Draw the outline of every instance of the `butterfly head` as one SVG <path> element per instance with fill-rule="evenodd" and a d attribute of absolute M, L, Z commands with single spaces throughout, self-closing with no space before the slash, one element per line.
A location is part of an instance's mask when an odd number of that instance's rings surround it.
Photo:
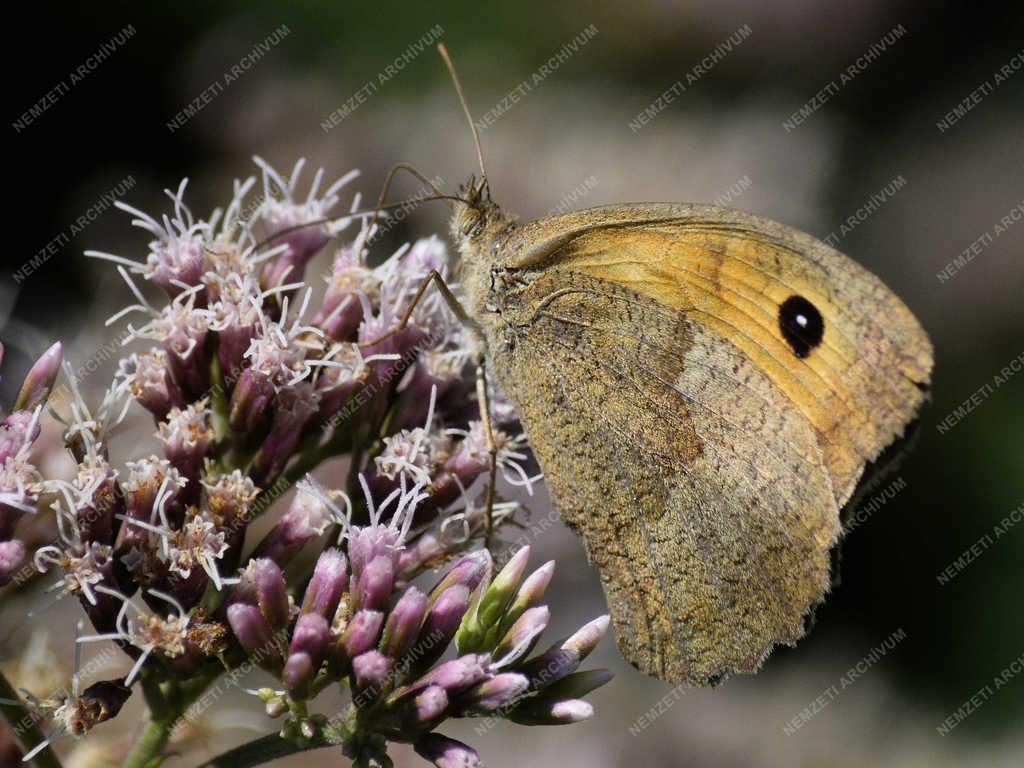
<path fill-rule="evenodd" d="M 505 211 L 491 199 L 486 177 L 473 177 L 459 189 L 459 199 L 454 204 L 450 224 L 450 236 L 459 253 L 459 267 L 460 279 L 472 309 L 480 302 L 490 281 L 489 275 L 500 250 L 497 246 L 500 238 L 514 225 L 515 217 Z"/>
<path fill-rule="evenodd" d="M 491 198 L 486 178 L 471 177 L 468 182 L 459 189 L 459 199 L 454 205 L 450 222 L 450 235 L 464 259 L 477 255 L 482 245 L 493 242 L 497 235 L 514 222 L 514 218 L 502 210 Z"/>

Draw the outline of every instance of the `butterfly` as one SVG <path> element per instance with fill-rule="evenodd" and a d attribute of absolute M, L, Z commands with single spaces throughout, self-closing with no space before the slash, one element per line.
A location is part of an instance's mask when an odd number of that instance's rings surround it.
<path fill-rule="evenodd" d="M 521 223 L 491 200 L 480 145 L 453 66 L 441 48 L 476 140 L 482 176 L 461 188 L 450 221 L 464 302 L 457 310 L 479 338 L 483 364 L 515 405 L 562 520 L 580 536 L 603 584 L 621 654 L 639 670 L 666 680 L 703 686 L 732 673 L 754 672 L 776 644 L 795 644 L 830 585 L 830 553 L 841 535 L 840 515 L 868 464 L 901 435 L 926 400 L 934 356 L 928 337 L 909 309 L 878 278 L 826 244 L 792 228 L 745 212 L 698 204 L 646 203 L 611 205 Z"/>

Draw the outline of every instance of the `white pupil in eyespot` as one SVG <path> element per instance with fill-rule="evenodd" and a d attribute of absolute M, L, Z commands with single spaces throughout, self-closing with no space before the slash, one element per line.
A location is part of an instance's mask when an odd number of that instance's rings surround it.
<path fill-rule="evenodd" d="M 798 314 L 795 318 L 796 323 L 801 327 L 806 328 L 809 322 L 806 316 L 802 314 Z"/>

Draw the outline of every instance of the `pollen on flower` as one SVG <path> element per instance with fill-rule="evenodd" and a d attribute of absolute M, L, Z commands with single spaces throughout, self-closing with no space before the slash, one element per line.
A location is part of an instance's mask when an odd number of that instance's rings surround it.
<path fill-rule="evenodd" d="M 100 585 L 96 591 L 122 601 L 122 606 L 118 613 L 114 632 L 78 637 L 76 642 L 83 643 L 111 640 L 116 640 L 129 643 L 142 651 L 131 670 L 125 678 L 124 685 L 129 687 L 148 657 L 155 652 L 164 658 L 173 659 L 185 653 L 190 623 L 190 618 L 179 601 L 173 596 L 156 589 L 149 589 L 148 594 L 172 607 L 174 612 L 167 616 L 163 616 L 148 608 L 141 607 L 131 598 L 114 589 Z"/>
<path fill-rule="evenodd" d="M 384 439 L 385 448 L 375 460 L 379 472 L 390 480 L 396 480 L 402 472 L 407 472 L 417 482 L 428 483 L 438 466 L 446 460 L 451 450 L 451 440 L 445 434 L 437 432 L 429 433 L 422 428 L 407 429 Z"/>
<path fill-rule="evenodd" d="M 63 542 L 63 546 L 53 545 L 42 547 L 35 552 L 34 561 L 37 570 L 44 573 L 52 566 L 58 566 L 63 572 L 61 577 L 52 589 L 59 589 L 64 594 L 83 597 L 91 603 L 97 603 L 93 588 L 98 584 L 102 583 L 112 563 L 113 549 L 108 545 L 92 542 L 87 544 L 68 542 Z"/>
<path fill-rule="evenodd" d="M 178 489 L 184 488 L 188 481 L 167 459 L 153 456 L 138 461 L 127 462 L 128 476 L 121 482 L 121 486 L 128 500 L 128 506 L 142 512 L 149 512 L 148 519 L 153 523 L 160 513 L 158 502 L 166 503 L 167 498 Z M 165 492 L 161 496 L 161 488 Z"/>
<path fill-rule="evenodd" d="M 378 272 L 367 265 L 367 251 L 365 244 L 369 231 L 365 227 L 350 246 L 340 247 L 335 255 L 331 272 L 326 278 L 329 288 L 341 294 L 361 295 L 372 301 L 379 299 L 381 277 Z"/>
<path fill-rule="evenodd" d="M 227 548 L 224 532 L 219 530 L 213 520 L 193 506 L 188 511 L 186 520 L 181 528 L 168 534 L 168 561 L 170 571 L 186 578 L 190 576 L 193 569 L 197 567 L 204 568 L 218 586 L 220 581 L 216 561 L 222 557 Z"/>
<path fill-rule="evenodd" d="M 205 398 L 187 406 L 185 409 L 173 408 L 168 415 L 166 420 L 159 425 L 156 435 L 159 440 L 168 446 L 174 446 L 178 450 L 195 450 L 198 446 L 207 444 L 213 437 L 213 431 L 210 426 L 210 413 L 208 402 Z"/>
<path fill-rule="evenodd" d="M 131 395 L 137 400 L 141 400 L 154 392 L 162 394 L 166 388 L 166 352 L 159 348 L 153 348 L 143 353 L 134 353 L 120 361 L 118 374 L 124 381 Z"/>
<path fill-rule="evenodd" d="M 208 465 L 206 478 L 201 482 L 207 494 L 207 506 L 214 521 L 219 526 L 225 526 L 229 520 L 244 518 L 258 495 L 259 490 L 250 478 L 237 469 L 229 473 L 214 475 Z"/>
<path fill-rule="evenodd" d="M 261 304 L 261 292 L 255 280 L 249 275 L 230 272 L 225 276 L 208 271 L 206 278 L 208 290 L 216 299 L 205 312 L 208 328 L 218 332 L 236 328 L 255 328 L 262 317 Z"/>
<path fill-rule="evenodd" d="M 208 322 L 206 314 L 195 307 L 195 293 L 190 293 L 185 301 L 176 300 L 168 304 L 161 316 L 155 320 L 152 326 L 152 337 L 162 342 L 165 348 L 182 359 L 189 357 L 195 348 L 203 339 L 208 329 Z M 143 335 L 142 328 L 138 334 Z"/>
<path fill-rule="evenodd" d="M 136 620 L 133 642 L 143 647 L 148 645 L 159 650 L 165 657 L 172 658 L 184 654 L 187 635 L 188 616 L 178 615 L 165 618 L 151 613 L 141 612 Z"/>
<path fill-rule="evenodd" d="M 322 332 L 317 328 L 303 324 L 303 319 L 310 297 L 308 290 L 291 324 L 287 325 L 289 301 L 285 298 L 280 321 L 272 321 L 263 316 L 259 334 L 251 342 L 245 354 L 251 369 L 267 378 L 277 387 L 290 386 L 307 377 L 313 371 L 307 356 L 310 352 L 318 353 L 323 350 Z"/>
<path fill-rule="evenodd" d="M 24 512 L 35 512 L 35 497 L 40 488 L 39 484 L 42 478 L 35 466 L 28 461 L 29 447 L 26 443 L 15 455 L 7 457 L 0 465 L 0 505 L 6 505 Z"/>

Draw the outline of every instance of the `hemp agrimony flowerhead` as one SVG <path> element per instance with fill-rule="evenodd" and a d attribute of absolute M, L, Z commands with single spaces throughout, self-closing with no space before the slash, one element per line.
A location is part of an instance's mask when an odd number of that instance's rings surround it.
<path fill-rule="evenodd" d="M 62 732 L 93 738 L 92 728 L 117 714 L 132 693 L 152 714 L 129 756 L 129 765 L 157 765 L 169 755 L 173 724 L 205 704 L 202 691 L 261 669 L 276 682 L 253 692 L 278 726 L 276 754 L 332 745 L 360 765 L 388 765 L 388 743 L 405 741 L 435 765 L 477 765 L 476 751 L 438 732 L 452 718 L 483 717 L 527 724 L 575 723 L 593 713 L 583 696 L 609 679 L 604 671 L 578 669 L 609 626 L 603 616 L 537 654 L 552 613 L 543 601 L 555 564 L 528 571 L 529 547 L 515 549 L 499 568 L 491 551 L 520 504 L 487 494 L 491 453 L 474 393 L 473 349 L 443 301 L 430 291 L 408 312 L 428 273 L 448 274 L 446 247 L 434 236 L 381 255 L 373 245 L 379 229 L 358 212 L 358 195 L 342 200 L 355 171 L 327 184 L 322 169 L 304 186 L 301 160 L 286 177 L 257 157 L 258 177 L 235 181 L 229 202 L 203 218 L 187 205 L 185 181 L 167 193 L 166 211 L 150 214 L 119 202 L 148 239 L 129 257 L 91 250 L 87 255 L 114 263 L 131 297 L 107 324 L 127 324 L 126 350 L 111 384 L 96 397 L 65 363 L 70 399 L 54 409 L 75 468 L 66 478 L 43 478 L 31 453 L 63 360 L 57 344 L 32 367 L 11 412 L 0 421 L 0 586 L 30 566 L 48 578 L 50 591 L 78 602 L 93 629 L 74 645 L 101 645 L 122 658 L 118 677 L 63 694 L 36 700 L 49 721 L 49 735 L 25 750 L 42 752 Z M 532 492 L 529 446 L 508 405 L 495 411 L 493 438 L 499 480 Z M 152 444 L 125 457 L 112 450 L 128 411 L 134 407 L 151 425 Z M 52 541 L 31 548 L 15 534 L 21 518 L 52 513 L 57 533 Z M 321 251 L 331 260 L 325 287 L 303 281 L 310 262 Z M 331 688 L 347 702 L 341 711 L 323 711 L 320 695 Z"/>

